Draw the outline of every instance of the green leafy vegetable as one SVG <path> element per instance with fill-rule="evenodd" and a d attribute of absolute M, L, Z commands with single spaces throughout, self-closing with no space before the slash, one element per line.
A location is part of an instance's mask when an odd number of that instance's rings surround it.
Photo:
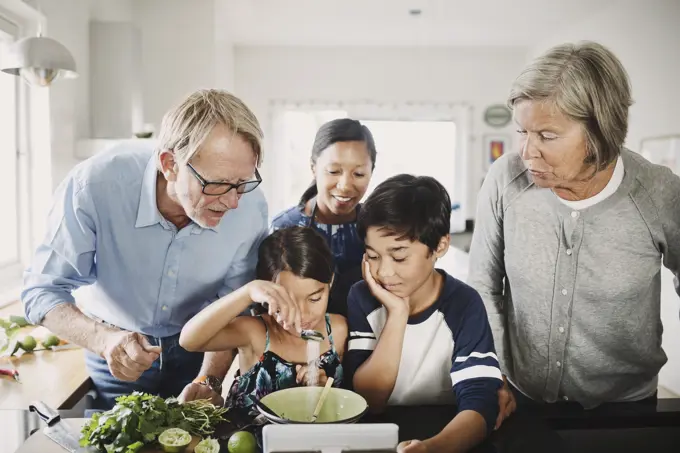
<path fill-rule="evenodd" d="M 111 453 L 136 453 L 145 445 L 158 443 L 158 437 L 166 428 L 181 428 L 196 436 L 204 437 L 213 433 L 217 424 L 226 420 L 224 416 L 228 409 L 212 405 L 209 400 L 200 400 L 183 403 L 174 398 L 164 399 L 160 397 L 139 392 L 117 397 L 115 406 L 109 411 L 95 414 L 82 428 L 80 444 L 84 447 L 91 446 L 102 452 Z"/>

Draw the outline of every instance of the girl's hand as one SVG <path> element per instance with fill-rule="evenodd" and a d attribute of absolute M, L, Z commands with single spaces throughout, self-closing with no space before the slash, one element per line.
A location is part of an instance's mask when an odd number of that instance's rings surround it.
<path fill-rule="evenodd" d="M 296 365 L 296 380 L 297 384 L 303 384 L 307 386 L 313 385 L 318 386 L 325 386 L 327 381 L 327 377 L 324 368 L 318 368 L 318 379 L 316 383 L 309 382 L 311 377 L 309 371 L 309 365 Z"/>
<path fill-rule="evenodd" d="M 405 311 L 408 315 L 409 311 L 409 299 L 397 296 L 384 288 L 374 279 L 370 270 L 370 266 L 366 257 L 364 254 L 363 265 L 364 270 L 363 272 L 365 281 L 366 281 L 373 296 L 387 309 L 388 313 L 399 311 Z"/>
<path fill-rule="evenodd" d="M 294 334 L 299 334 L 301 331 L 301 321 L 300 312 L 294 299 L 282 286 L 272 282 L 261 280 L 254 280 L 246 285 L 249 296 L 253 302 L 264 304 L 268 304 L 268 314 L 274 318 L 285 329 Z"/>

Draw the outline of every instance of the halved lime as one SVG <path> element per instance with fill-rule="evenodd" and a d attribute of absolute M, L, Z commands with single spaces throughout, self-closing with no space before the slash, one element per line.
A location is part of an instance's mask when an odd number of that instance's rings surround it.
<path fill-rule="evenodd" d="M 179 428 L 169 428 L 162 432 L 158 438 L 158 442 L 162 445 L 164 451 L 168 453 L 178 453 L 183 451 L 191 443 L 192 437 L 187 431 Z"/>
<path fill-rule="evenodd" d="M 220 449 L 219 443 L 216 439 L 210 438 L 205 438 L 198 443 L 194 448 L 194 453 L 219 453 Z"/>

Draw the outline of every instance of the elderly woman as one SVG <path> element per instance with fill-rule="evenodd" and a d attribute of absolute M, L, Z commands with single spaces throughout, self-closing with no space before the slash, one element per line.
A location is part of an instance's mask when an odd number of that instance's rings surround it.
<path fill-rule="evenodd" d="M 680 179 L 667 168 L 650 163 L 641 156 L 623 147 L 628 127 L 628 110 L 632 102 L 629 80 L 619 60 L 608 49 L 594 42 L 558 45 L 529 65 L 514 82 L 509 99 L 519 136 L 520 152 L 506 155 L 493 165 L 481 189 L 471 251 L 469 283 L 481 293 L 487 308 L 506 380 L 524 395 L 537 402 L 574 401 L 589 409 L 605 402 L 637 401 L 656 397 L 658 372 L 668 359 L 661 347 L 662 327 L 660 316 L 660 272 L 662 263 L 677 276 L 680 269 Z"/>

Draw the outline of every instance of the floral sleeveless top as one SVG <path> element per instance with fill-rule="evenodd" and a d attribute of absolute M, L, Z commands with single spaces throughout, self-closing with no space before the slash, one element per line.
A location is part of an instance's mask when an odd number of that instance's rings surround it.
<path fill-rule="evenodd" d="M 285 360 L 277 354 L 269 350 L 270 341 L 268 329 L 265 322 L 266 334 L 266 340 L 264 352 L 257 363 L 249 370 L 242 375 L 238 371 L 230 389 L 225 405 L 229 407 L 249 410 L 253 409 L 255 403 L 265 396 L 275 391 L 298 386 L 296 379 L 296 364 Z M 338 387 L 342 386 L 343 372 L 341 362 L 334 345 L 331 328 L 330 315 L 325 314 L 326 326 L 330 345 L 330 349 L 321 355 L 316 361 L 319 368 L 324 370 L 326 376 L 334 378 L 333 386 Z"/>

